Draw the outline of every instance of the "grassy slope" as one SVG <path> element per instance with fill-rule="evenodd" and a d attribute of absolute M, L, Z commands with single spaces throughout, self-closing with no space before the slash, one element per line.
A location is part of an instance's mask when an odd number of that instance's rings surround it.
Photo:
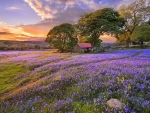
<path fill-rule="evenodd" d="M 8 63 L 1 65 L 0 66 L 0 101 L 2 98 L 2 100 L 18 93 L 19 91 L 24 90 L 27 88 L 32 87 L 37 84 L 41 82 L 43 77 L 43 80 L 46 75 L 47 77 L 47 73 L 51 72 L 48 70 L 44 72 L 33 73 L 35 74 L 33 75 L 31 75 L 31 73 L 34 69 L 44 65 L 46 64 L 42 64 L 38 66 L 32 67 L 29 66 L 20 62 L 16 63 L 9 63 L 8 61 Z M 42 56 L 36 58 L 37 60 L 40 59 L 48 57 L 53 53 L 51 52 L 32 52 L 32 54 L 42 54 Z M 73 55 L 64 55 L 66 54 L 62 55 L 59 57 L 64 58 L 71 57 Z M 11 57 L 7 57 L 2 60 L 6 60 Z M 27 76 L 23 76 L 27 74 Z M 20 56 L 22 56 L 21 54 Z"/>
<path fill-rule="evenodd" d="M 20 81 L 19 78 L 18 80 L 19 75 L 23 74 L 29 71 L 26 67 L 21 64 L 15 64 L 11 63 L 13 64 L 5 64 L 0 66 L 0 95 L 3 93 L 7 92 L 15 88 L 19 85 Z"/>

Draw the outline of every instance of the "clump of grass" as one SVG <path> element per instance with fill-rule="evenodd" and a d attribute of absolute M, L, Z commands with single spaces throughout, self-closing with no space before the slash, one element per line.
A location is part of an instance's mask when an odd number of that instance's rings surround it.
<path fill-rule="evenodd" d="M 73 103 L 74 111 L 78 113 L 97 113 L 99 112 L 95 110 L 97 109 L 93 109 L 95 108 L 94 104 L 85 104 L 84 102 L 80 101 L 78 102 Z"/>
<path fill-rule="evenodd" d="M 13 89 L 17 87 L 18 85 L 19 79 L 15 79 L 20 75 L 23 74 L 29 71 L 26 67 L 21 64 L 17 64 L 12 63 L 10 64 L 1 65 L 0 67 L 1 71 L 0 72 L 0 95 Z"/>
<path fill-rule="evenodd" d="M 22 86 L 32 80 L 30 77 L 26 77 L 28 78 L 25 78 L 20 81 L 19 81 L 18 85 L 21 86 Z"/>

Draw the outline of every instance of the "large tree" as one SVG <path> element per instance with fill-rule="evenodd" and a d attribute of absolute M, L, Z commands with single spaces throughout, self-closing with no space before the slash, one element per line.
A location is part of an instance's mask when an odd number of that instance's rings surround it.
<path fill-rule="evenodd" d="M 53 47 L 58 49 L 62 52 L 64 52 L 64 50 L 72 50 L 75 45 L 77 44 L 78 40 L 76 36 L 76 32 L 74 26 L 70 24 L 66 23 L 62 24 L 58 26 L 56 26 L 48 32 L 46 40 L 46 42 L 52 46 Z"/>
<path fill-rule="evenodd" d="M 99 44 L 97 44 L 101 42 L 99 38 L 100 38 L 100 35 L 107 34 L 116 34 L 120 32 L 120 30 L 124 24 L 125 23 L 124 19 L 119 17 L 120 16 L 118 12 L 119 11 L 116 11 L 111 8 L 103 8 L 105 9 L 101 9 L 94 12 L 88 13 L 83 15 L 78 22 L 77 29 L 78 27 L 79 33 L 80 35 L 85 36 L 89 36 L 91 38 L 91 42 L 92 46 L 100 45 Z"/>
<path fill-rule="evenodd" d="M 143 22 L 147 21 L 150 16 L 150 1 L 148 0 L 135 0 L 134 2 L 128 5 L 124 5 L 120 6 L 118 10 L 122 18 L 123 17 L 126 21 L 125 25 L 122 30 L 122 34 L 120 36 L 119 34 L 118 40 L 123 41 L 125 42 L 127 47 L 129 47 L 129 45 L 131 42 L 131 38 L 132 34 L 136 28 L 137 27 L 143 23 Z"/>
<path fill-rule="evenodd" d="M 150 25 L 147 23 L 143 23 L 143 24 L 137 27 L 136 28 L 132 34 L 132 41 L 139 43 L 142 48 L 144 43 L 145 42 L 149 42 L 150 40 Z"/>

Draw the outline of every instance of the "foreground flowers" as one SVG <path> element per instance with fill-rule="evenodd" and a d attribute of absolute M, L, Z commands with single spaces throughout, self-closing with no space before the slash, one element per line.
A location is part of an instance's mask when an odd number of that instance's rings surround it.
<path fill-rule="evenodd" d="M 17 89 L 22 88 L 18 92 L 13 95 L 6 97 L 7 93 L 2 95 L 3 98 L 0 103 L 0 111 L 5 112 L 39 112 L 43 113 L 56 112 L 78 112 L 76 113 L 91 112 L 97 113 L 106 112 L 117 112 L 119 111 L 125 113 L 137 112 L 150 113 L 150 52 L 149 48 L 144 50 L 125 50 L 108 53 L 100 54 L 71 55 L 67 54 L 52 54 L 52 56 L 48 55 L 43 58 L 43 54 L 41 53 L 29 55 L 29 58 L 32 58 L 31 64 L 26 58 L 27 62 L 23 64 L 30 68 L 30 72 L 24 75 L 20 75 L 23 79 L 29 77 L 35 78 L 28 82 L 27 82 L 22 86 L 17 87 Z M 106 102 L 113 98 L 118 99 L 121 104 L 122 102 L 122 106 L 119 110 L 113 107 L 109 107 Z M 23 59 L 19 60 L 14 60 L 13 61 L 11 57 L 11 62 L 18 63 L 16 62 L 23 63 Z M 36 65 L 38 61 L 42 61 L 40 65 Z M 37 75 L 40 73 L 45 73 L 42 75 Z M 35 81 L 36 84 L 32 85 Z M 29 87 L 25 86 L 29 85 Z"/>

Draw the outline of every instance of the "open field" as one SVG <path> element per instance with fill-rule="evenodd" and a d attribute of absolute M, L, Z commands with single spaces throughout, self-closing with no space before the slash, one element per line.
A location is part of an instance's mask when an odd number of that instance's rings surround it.
<path fill-rule="evenodd" d="M 68 113 L 66 112 L 75 113 L 119 113 L 150 113 L 150 49 L 136 49 L 132 50 L 123 50 L 99 54 L 86 54 L 54 53 L 46 51 L 28 51 L 0 52 L 0 113 L 58 113 Z M 122 104 L 122 109 L 117 109 L 108 107 L 106 102 L 112 98 L 118 99 Z"/>

